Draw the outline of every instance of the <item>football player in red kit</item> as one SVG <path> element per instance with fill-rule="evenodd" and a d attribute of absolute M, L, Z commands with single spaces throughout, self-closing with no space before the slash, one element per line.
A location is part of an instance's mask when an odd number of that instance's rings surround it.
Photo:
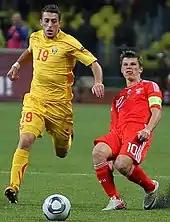
<path fill-rule="evenodd" d="M 111 168 L 108 161 L 113 160 L 113 168 L 116 169 L 129 180 L 137 184 L 143 188 L 145 193 L 143 204 L 143 208 L 147 210 L 151 209 L 155 206 L 157 193 L 159 185 L 157 181 L 150 179 L 139 165 L 144 160 L 151 143 L 152 137 L 152 132 L 157 125 L 161 117 L 162 94 L 158 86 L 155 82 L 143 80 L 140 78 L 143 71 L 143 62 L 141 56 L 137 53 L 133 51 L 126 51 L 121 54 L 120 59 L 121 71 L 126 81 L 127 87 L 122 90 L 115 98 L 112 103 L 111 116 L 110 133 L 98 138 L 94 141 L 93 158 L 93 162 L 97 177 L 107 195 L 110 199 L 109 204 L 102 210 L 110 210 L 125 209 L 125 203 L 121 198 L 115 186 Z"/>

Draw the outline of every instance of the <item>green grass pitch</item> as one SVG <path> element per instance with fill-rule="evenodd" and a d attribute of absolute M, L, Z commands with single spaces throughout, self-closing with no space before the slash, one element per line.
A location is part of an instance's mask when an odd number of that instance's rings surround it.
<path fill-rule="evenodd" d="M 108 203 L 108 199 L 97 181 L 93 171 L 92 160 L 92 154 L 93 139 L 107 132 L 109 127 L 109 118 L 110 106 L 80 105 L 74 105 L 75 131 L 75 137 L 72 148 L 67 159 L 60 159 L 55 157 L 52 145 L 51 138 L 46 134 L 42 139 L 38 139 L 32 149 L 30 156 L 30 163 L 24 179 L 23 185 L 20 191 L 20 202 L 16 205 L 9 205 L 3 194 L 4 188 L 9 184 L 9 173 L 11 165 L 12 155 L 16 148 L 18 140 L 18 125 L 20 114 L 21 105 L 18 103 L 0 103 L 0 145 L 1 156 L 0 159 L 0 222 L 43 222 L 47 221 L 42 213 L 42 205 L 43 201 L 47 196 L 55 193 L 59 193 L 65 195 L 70 199 L 72 206 L 71 214 L 67 221 L 72 222 L 144 222 L 142 221 L 166 222 L 170 221 L 170 208 L 148 211 L 142 210 L 143 192 L 141 188 L 130 182 L 118 174 L 115 178 L 117 187 L 123 198 L 127 204 L 127 210 L 123 211 L 101 212 L 101 209 Z M 145 161 L 142 165 L 151 178 L 156 179 L 160 182 L 160 187 L 159 196 L 166 194 L 166 191 L 170 184 L 170 108 L 164 107 L 161 122 L 155 132 L 152 146 Z"/>

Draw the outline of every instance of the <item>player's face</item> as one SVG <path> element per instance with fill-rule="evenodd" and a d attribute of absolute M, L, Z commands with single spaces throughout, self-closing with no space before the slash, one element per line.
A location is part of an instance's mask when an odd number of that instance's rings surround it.
<path fill-rule="evenodd" d="M 124 58 L 122 62 L 121 71 L 123 75 L 125 78 L 126 79 L 130 81 L 133 81 L 137 79 L 140 79 L 140 76 L 143 70 L 142 66 L 141 68 L 140 66 L 137 58 Z"/>
<path fill-rule="evenodd" d="M 43 27 L 44 33 L 47 38 L 52 38 L 58 33 L 60 25 L 60 23 L 59 19 L 58 14 L 49 12 L 44 12 L 42 16 L 42 19 L 40 21 L 41 26 Z"/>

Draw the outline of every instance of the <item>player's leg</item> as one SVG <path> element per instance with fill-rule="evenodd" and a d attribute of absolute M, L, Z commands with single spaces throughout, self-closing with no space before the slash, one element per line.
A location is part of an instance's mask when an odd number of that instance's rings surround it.
<path fill-rule="evenodd" d="M 72 144 L 73 136 L 73 122 L 71 121 L 67 121 L 60 120 L 52 122 L 50 121 L 46 121 L 46 129 L 48 133 L 52 136 L 53 148 L 54 146 L 56 156 L 60 158 L 64 158 L 67 156 Z"/>
<path fill-rule="evenodd" d="M 117 155 L 119 151 L 120 143 L 116 133 L 112 132 L 109 133 L 109 134 L 99 138 L 94 141 L 95 147 L 94 145 L 93 154 L 93 160 L 94 168 L 96 172 L 96 175 L 100 184 L 101 184 L 105 192 L 110 199 L 109 203 L 106 208 L 102 209 L 105 210 L 114 210 L 126 208 L 124 203 L 120 198 L 120 196 L 117 190 L 114 182 L 114 178 L 112 172 L 113 168 L 111 164 L 110 165 L 109 160 L 116 158 Z"/>
<path fill-rule="evenodd" d="M 26 134 L 20 135 L 18 146 L 13 156 L 12 166 L 11 171 L 10 182 L 10 186 L 5 189 L 5 195 L 11 203 L 17 203 L 18 201 L 18 194 L 21 183 L 23 179 L 23 176 L 27 167 L 28 163 L 29 151 L 30 146 L 32 145 L 35 139 L 35 138 L 34 134 L 28 133 L 24 133 Z"/>
<path fill-rule="evenodd" d="M 56 133 L 52 135 L 53 146 L 55 150 L 56 156 L 60 158 L 65 158 L 67 156 L 72 144 L 73 136 L 71 133 L 65 138 L 67 139 L 60 138 L 62 137 L 58 134 L 60 133 Z"/>
<path fill-rule="evenodd" d="M 51 103 L 47 104 L 46 122 L 46 131 L 51 135 L 52 135 L 53 146 L 57 157 L 64 158 L 66 157 L 71 146 L 73 138 L 73 118 L 72 103 L 70 102 L 64 102 L 59 104 L 58 102 L 56 103 Z"/>
<path fill-rule="evenodd" d="M 24 174 L 28 165 L 29 153 L 31 146 L 34 142 L 37 136 L 41 135 L 41 134 L 44 129 L 45 126 L 43 118 L 39 115 L 31 112 L 30 111 L 28 112 L 24 112 L 22 113 L 22 117 L 20 123 L 20 137 L 17 149 L 16 150 L 13 157 L 11 172 L 10 181 L 10 186 L 5 189 L 5 195 L 11 203 L 15 203 L 18 202 L 18 192 L 20 188 L 21 184 L 23 180 Z"/>
<path fill-rule="evenodd" d="M 151 209 L 155 206 L 156 202 L 157 192 L 159 187 L 159 183 L 157 181 L 153 180 L 151 180 L 139 165 L 134 164 L 134 162 L 132 158 L 126 155 L 118 155 L 118 156 L 114 164 L 114 167 L 123 175 L 127 177 L 127 179 L 139 185 L 144 189 L 145 193 L 145 198 L 143 204 L 143 208 L 147 210 L 150 209 Z"/>
<path fill-rule="evenodd" d="M 141 123 L 135 127 L 135 130 L 131 131 L 129 130 L 133 128 L 129 126 L 127 132 L 125 132 L 125 139 L 122 147 L 119 154 L 116 159 L 114 166 L 121 174 L 125 176 L 131 181 L 141 186 L 144 190 L 146 194 L 145 197 L 144 205 L 144 209 L 149 209 L 153 208 L 156 202 L 156 196 L 159 185 L 160 184 L 156 181 L 151 180 L 139 165 L 144 159 L 149 148 L 151 142 L 151 138 L 146 142 L 141 143 L 137 138 L 137 132 L 142 129 Z"/>

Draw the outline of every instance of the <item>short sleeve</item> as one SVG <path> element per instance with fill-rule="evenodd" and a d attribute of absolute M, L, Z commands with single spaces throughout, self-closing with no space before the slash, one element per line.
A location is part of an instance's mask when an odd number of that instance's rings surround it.
<path fill-rule="evenodd" d="M 28 48 L 27 48 L 30 53 L 32 52 L 32 48 L 33 44 L 32 41 L 33 43 L 33 33 L 32 33 L 29 38 L 29 44 Z"/>
<path fill-rule="evenodd" d="M 70 43 L 69 52 L 72 56 L 73 56 L 79 61 L 85 65 L 88 66 L 94 62 L 98 60 L 97 59 L 93 54 L 83 47 L 81 43 L 76 39 L 72 37 L 70 40 L 72 40 L 68 43 Z"/>
<path fill-rule="evenodd" d="M 157 83 L 151 81 L 149 82 L 148 82 L 147 86 L 146 90 L 147 88 L 147 93 L 149 105 L 150 108 L 154 108 L 155 107 L 161 109 L 162 105 L 162 93 Z"/>

